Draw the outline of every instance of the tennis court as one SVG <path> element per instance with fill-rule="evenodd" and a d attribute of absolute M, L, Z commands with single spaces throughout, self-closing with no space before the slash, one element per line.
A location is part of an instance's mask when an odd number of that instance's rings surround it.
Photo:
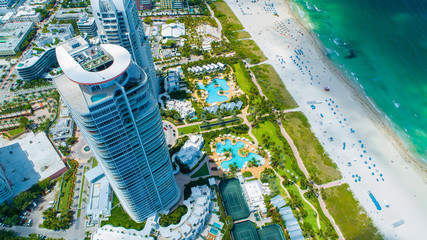
<path fill-rule="evenodd" d="M 254 223 L 250 221 L 246 221 L 234 225 L 234 229 L 232 231 L 233 236 L 235 240 L 260 240 Z"/>
<path fill-rule="evenodd" d="M 250 212 L 241 187 L 238 179 L 233 178 L 231 179 L 222 180 L 219 185 L 219 189 L 224 203 L 227 214 L 231 216 L 235 221 L 249 217 Z"/>
<path fill-rule="evenodd" d="M 285 240 L 284 235 L 281 229 L 278 225 L 274 224 L 265 227 L 261 229 L 258 229 L 258 232 L 260 239 L 265 240 Z"/>

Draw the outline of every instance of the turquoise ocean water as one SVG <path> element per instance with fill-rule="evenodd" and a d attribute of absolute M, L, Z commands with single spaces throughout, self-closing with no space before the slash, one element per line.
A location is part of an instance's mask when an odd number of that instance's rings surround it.
<path fill-rule="evenodd" d="M 296 16 L 301 18 L 303 24 L 312 29 L 323 45 L 325 53 L 339 69 L 348 76 L 351 82 L 367 96 L 374 103 L 388 123 L 392 126 L 408 148 L 419 159 L 427 165 L 427 0 L 395 0 L 391 1 L 377 0 L 290 0 L 292 8 Z"/>

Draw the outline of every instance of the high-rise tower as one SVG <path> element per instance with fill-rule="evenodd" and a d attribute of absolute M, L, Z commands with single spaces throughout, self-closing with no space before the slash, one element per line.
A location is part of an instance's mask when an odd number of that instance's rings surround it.
<path fill-rule="evenodd" d="M 5 175 L 5 174 L 1 168 L 0 171 L 0 204 L 4 202 L 5 200 L 9 199 L 12 195 L 12 190 L 9 182 Z"/>
<path fill-rule="evenodd" d="M 63 71 L 63 75 L 54 79 L 55 84 L 77 125 L 100 164 L 112 187 L 123 207 L 135 221 L 141 222 L 154 212 L 170 209 L 180 198 L 180 191 L 175 181 L 157 103 L 150 90 L 146 73 L 133 61 L 128 51 L 118 45 L 106 44 L 91 47 L 85 46 L 84 40 L 77 38 L 56 47 L 56 54 L 59 65 Z"/>
<path fill-rule="evenodd" d="M 98 34 L 102 43 L 117 44 L 127 49 L 131 54 L 134 61 L 146 71 L 155 97 L 158 98 L 160 85 L 155 71 L 150 44 L 144 33 L 143 27 L 138 15 L 138 12 L 135 0 L 91 0 L 91 2 L 93 13 L 98 29 Z"/>

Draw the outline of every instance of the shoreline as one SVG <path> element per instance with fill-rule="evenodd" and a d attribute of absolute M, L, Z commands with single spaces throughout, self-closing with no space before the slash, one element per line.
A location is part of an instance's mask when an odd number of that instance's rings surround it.
<path fill-rule="evenodd" d="M 280 0 L 285 3 L 285 5 L 288 12 L 290 14 L 296 19 L 296 23 L 310 35 L 310 39 L 318 52 L 318 54 L 329 70 L 335 74 L 342 82 L 346 84 L 348 88 L 358 100 L 359 102 L 363 104 L 370 114 L 371 119 L 378 124 L 379 127 L 384 133 L 392 138 L 394 143 L 401 151 L 401 155 L 407 162 L 416 166 L 420 173 L 425 174 L 424 180 L 427 184 L 427 162 L 424 162 L 416 157 L 411 151 L 409 151 L 404 142 L 399 136 L 395 129 L 383 118 L 387 115 L 364 93 L 363 89 L 358 89 L 346 75 L 326 56 L 323 44 L 321 42 L 313 30 L 308 28 L 302 23 L 302 19 L 295 15 L 291 8 L 291 0 Z"/>
<path fill-rule="evenodd" d="M 427 233 L 424 227 L 427 222 L 427 170 L 407 148 L 394 130 L 385 120 L 363 92 L 358 90 L 324 53 L 323 47 L 313 32 L 304 27 L 291 9 L 290 1 L 274 0 L 266 0 L 257 2 L 225 0 L 246 30 L 268 58 L 264 63 L 272 65 L 310 123 L 312 131 L 331 158 L 337 165 L 343 177 L 342 182 L 348 184 L 355 197 L 386 239 L 412 239 Z M 377 208 L 369 194 L 372 193 L 383 208 Z M 323 86 L 329 86 L 332 91 L 325 92 Z M 404 225 L 397 225 L 403 219 Z"/>
<path fill-rule="evenodd" d="M 296 23 L 310 35 L 309 41 L 310 39 L 313 47 L 314 46 L 322 60 L 331 72 L 343 82 L 357 99 L 368 111 L 366 112 L 370 114 L 369 118 L 376 122 L 378 127 L 385 135 L 389 136 L 393 139 L 393 143 L 399 150 L 401 157 L 406 160 L 406 162 L 416 167 L 415 169 L 419 171 L 427 184 L 427 162 L 424 162 L 416 157 L 406 146 L 403 140 L 399 136 L 395 129 L 384 119 L 386 115 L 365 93 L 362 88 L 358 89 L 346 75 L 326 56 L 324 47 L 322 43 L 318 38 L 316 34 L 313 30 L 306 27 L 301 21 L 304 21 L 298 16 L 297 16 L 291 8 L 291 0 L 281 0 L 285 5 L 287 11 L 296 19 Z"/>

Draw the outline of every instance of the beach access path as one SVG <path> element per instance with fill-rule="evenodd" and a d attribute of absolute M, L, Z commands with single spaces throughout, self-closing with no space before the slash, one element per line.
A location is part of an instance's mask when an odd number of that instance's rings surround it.
<path fill-rule="evenodd" d="M 275 119 L 278 124 L 282 135 L 284 136 L 291 148 L 299 167 L 303 172 L 307 180 L 311 178 L 305 166 L 296 146 L 295 145 L 292 139 L 283 127 L 279 119 Z M 319 194 L 318 199 L 321 206 L 322 210 L 328 218 L 339 237 L 339 239 L 345 239 L 341 231 L 333 218 L 329 213 L 323 200 Z M 295 182 L 294 184 L 298 190 L 301 197 L 317 214 L 317 224 L 320 230 L 321 227 L 320 224 L 320 219 L 319 214 L 315 207 L 303 196 L 305 191 L 301 190 L 299 186 Z M 260 94 L 262 96 L 267 100 L 253 73 L 249 69 L 253 81 L 257 87 Z M 288 196 L 290 196 L 289 193 L 283 184 L 284 179 L 278 174 L 274 168 L 271 168 L 274 172 L 279 178 L 281 182 L 281 187 L 284 189 Z M 283 112 L 281 113 L 295 111 L 298 109 L 291 109 L 287 110 L 281 111 L 272 110 L 276 113 Z M 341 184 L 341 181 L 335 181 L 328 184 L 335 186 Z M 253 131 L 251 125 L 249 125 L 250 129 L 249 132 Z M 314 184 L 315 189 L 320 187 Z"/>

